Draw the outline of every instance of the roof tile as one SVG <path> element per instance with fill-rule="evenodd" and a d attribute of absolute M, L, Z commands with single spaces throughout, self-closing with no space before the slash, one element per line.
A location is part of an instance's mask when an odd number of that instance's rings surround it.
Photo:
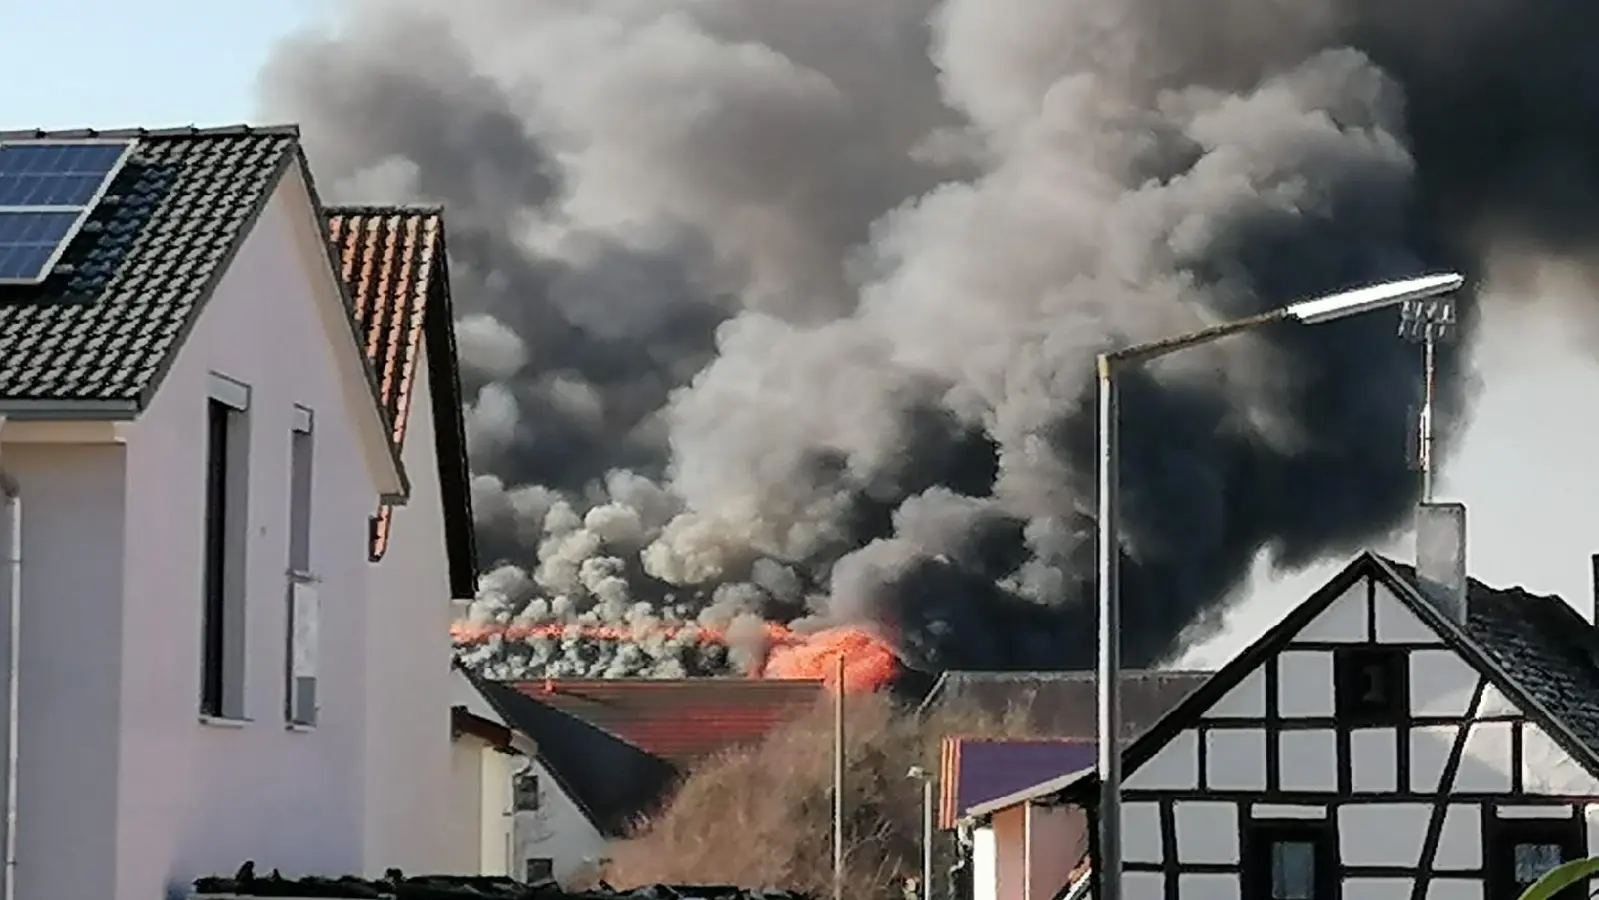
<path fill-rule="evenodd" d="M 0 286 L 0 395 L 12 400 L 143 402 L 281 175 L 295 155 L 297 129 L 238 127 L 212 130 L 20 132 L 0 132 L 0 141 L 85 138 L 133 138 L 137 143 L 128 161 L 61 260 L 62 268 L 40 285 Z"/>

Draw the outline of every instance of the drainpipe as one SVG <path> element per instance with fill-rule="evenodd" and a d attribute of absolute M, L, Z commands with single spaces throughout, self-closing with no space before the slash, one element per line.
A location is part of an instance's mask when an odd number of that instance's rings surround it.
<path fill-rule="evenodd" d="M 18 484 L 12 476 L 0 468 L 0 489 L 6 513 L 7 537 L 5 555 L 0 561 L 6 567 L 8 576 L 9 630 L 7 660 L 8 711 L 5 766 L 6 778 L 4 867 L 5 865 L 3 900 L 15 900 L 16 894 L 19 748 L 20 734 L 20 697 L 19 693 L 22 592 L 22 502 Z"/>

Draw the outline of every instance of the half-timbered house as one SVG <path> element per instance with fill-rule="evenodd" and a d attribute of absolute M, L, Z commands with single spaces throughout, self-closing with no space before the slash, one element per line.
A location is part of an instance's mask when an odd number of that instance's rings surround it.
<path fill-rule="evenodd" d="M 1557 863 L 1599 851 L 1599 631 L 1560 598 L 1487 587 L 1464 576 L 1463 507 L 1430 517 L 1445 546 L 1422 550 L 1415 568 L 1364 553 L 1126 750 L 1122 816 L 1122 898 L 1136 900 L 1506 900 Z M 1095 805 L 1097 778 L 1086 773 L 1059 779 L 1020 799 L 1035 804 Z"/>

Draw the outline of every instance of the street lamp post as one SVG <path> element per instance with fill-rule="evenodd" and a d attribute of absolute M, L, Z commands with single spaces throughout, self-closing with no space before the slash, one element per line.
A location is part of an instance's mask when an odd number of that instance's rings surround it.
<path fill-rule="evenodd" d="M 1278 322 L 1293 321 L 1310 326 L 1412 301 L 1454 292 L 1465 283 L 1461 274 L 1445 273 L 1373 285 L 1293 303 L 1273 311 L 1200 329 L 1191 333 L 1131 346 L 1097 356 L 1099 415 L 1098 454 L 1098 666 L 1097 671 L 1098 711 L 1097 770 L 1101 785 L 1098 828 L 1100 854 L 1096 900 L 1121 900 L 1121 815 L 1120 602 L 1118 572 L 1118 420 L 1116 374 L 1124 368 L 1149 361 L 1197 345 Z"/>
<path fill-rule="evenodd" d="M 920 766 L 913 766 L 907 774 L 908 778 L 920 782 L 921 789 L 922 845 L 921 900 L 933 900 L 934 843 L 935 834 L 934 819 L 934 779 L 931 773 Z"/>

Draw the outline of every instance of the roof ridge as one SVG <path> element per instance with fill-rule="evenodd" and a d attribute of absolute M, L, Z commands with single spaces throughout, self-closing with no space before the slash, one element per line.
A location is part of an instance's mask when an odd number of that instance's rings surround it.
<path fill-rule="evenodd" d="M 414 202 L 410 203 L 376 204 L 326 204 L 323 208 L 324 214 L 330 216 L 389 215 L 405 213 L 443 215 L 444 205 L 437 203 Z"/>
<path fill-rule="evenodd" d="M 241 123 L 232 125 L 203 127 L 194 125 L 150 129 L 142 127 L 103 129 L 90 128 L 62 129 L 37 129 L 0 130 L 0 140 L 83 139 L 118 138 L 199 138 L 241 136 L 283 136 L 297 139 L 301 136 L 298 124 L 254 125 Z"/>

